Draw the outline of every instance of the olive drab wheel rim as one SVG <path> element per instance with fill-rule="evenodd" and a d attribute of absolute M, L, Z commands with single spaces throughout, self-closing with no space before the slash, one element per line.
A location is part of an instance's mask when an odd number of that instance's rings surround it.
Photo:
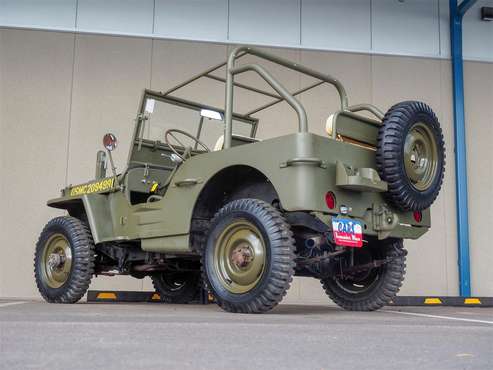
<path fill-rule="evenodd" d="M 423 123 L 418 122 L 411 127 L 406 137 L 404 145 L 404 164 L 406 173 L 413 187 L 420 191 L 426 191 L 434 183 L 438 170 L 438 150 L 436 140 L 428 126 Z"/>
<path fill-rule="evenodd" d="M 42 256 L 41 267 L 42 275 L 47 285 L 51 288 L 59 288 L 65 284 L 69 278 L 72 266 L 72 252 L 69 241 L 67 239 L 64 235 L 57 233 L 49 237 L 45 244 L 45 247 Z"/>
<path fill-rule="evenodd" d="M 251 290 L 257 285 L 261 278 L 265 268 L 266 256 L 266 249 L 264 240 L 259 230 L 253 224 L 246 220 L 239 220 L 226 227 L 218 237 L 214 255 L 214 269 L 221 283 L 225 289 L 232 293 L 239 294 L 245 293 Z"/>

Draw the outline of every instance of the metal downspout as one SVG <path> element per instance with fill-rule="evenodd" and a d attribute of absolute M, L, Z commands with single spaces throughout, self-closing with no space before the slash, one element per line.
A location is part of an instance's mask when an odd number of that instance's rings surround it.
<path fill-rule="evenodd" d="M 463 58 L 462 51 L 462 20 L 464 15 L 467 11 L 477 0 L 463 0 L 459 6 L 456 0 L 449 0 L 450 18 L 450 32 L 451 48 L 453 91 L 454 137 L 455 143 L 455 159 L 457 218 L 458 246 L 459 286 L 460 295 L 466 297 L 471 295 L 470 270 L 469 239 L 468 202 L 467 177 L 466 144 L 464 100 Z"/>

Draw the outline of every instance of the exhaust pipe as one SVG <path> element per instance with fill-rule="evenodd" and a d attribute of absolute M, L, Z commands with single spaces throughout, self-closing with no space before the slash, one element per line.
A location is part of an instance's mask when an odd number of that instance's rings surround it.
<path fill-rule="evenodd" d="M 318 248 L 325 243 L 324 237 L 322 235 L 318 235 L 309 238 L 305 240 L 305 245 L 306 247 L 311 249 L 314 248 Z"/>

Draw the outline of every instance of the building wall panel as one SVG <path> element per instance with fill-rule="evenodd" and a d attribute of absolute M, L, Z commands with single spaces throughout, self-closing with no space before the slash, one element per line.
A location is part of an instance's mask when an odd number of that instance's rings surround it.
<path fill-rule="evenodd" d="M 0 259 L 0 276 L 1 294 L 5 297 L 38 297 L 33 276 L 33 256 L 35 244 L 42 229 L 49 219 L 63 213 L 46 207 L 46 200 L 57 197 L 66 180 L 66 174 L 73 56 L 74 34 L 18 30 L 2 30 L 1 41 L 1 50 L 9 50 L 0 54 L 1 77 L 0 84 L 2 132 L 0 136 L 0 148 L 1 168 L 0 247 L 4 257 Z"/>
<path fill-rule="evenodd" d="M 95 0 L 78 0 L 77 21 L 77 30 L 95 32 L 113 32 L 129 34 L 142 34 L 149 35 L 153 33 L 154 0 L 107 0 L 103 1 Z"/>
<path fill-rule="evenodd" d="M 448 58 L 450 54 L 449 19 L 449 0 L 325 0 L 277 0 L 268 2 L 257 0 L 250 1 L 232 0 L 111 0 L 105 1 L 89 0 L 0 0 L 0 26 L 72 31 L 105 34 L 127 35 L 196 41 L 212 41 L 222 43 L 243 43 L 269 46 L 301 48 L 332 51 L 352 51 L 365 53 Z M 464 21 L 464 57 L 470 60 L 493 61 L 493 29 L 490 22 L 480 21 L 480 7 L 491 5 L 488 0 L 479 0 L 466 15 Z"/>
<path fill-rule="evenodd" d="M 493 64 L 469 62 L 464 65 L 466 105 L 465 109 L 466 119 L 467 158 L 468 172 L 470 249 L 471 267 L 471 282 L 473 294 L 481 296 L 493 296 L 493 251 L 491 247 L 491 231 L 493 227 L 493 167 L 491 149 L 493 138 L 493 107 L 491 103 L 493 99 Z"/>
<path fill-rule="evenodd" d="M 76 13 L 76 0 L 51 0 L 47 1 L 27 0 L 0 0 L 0 25 L 7 26 L 24 27 L 58 29 L 72 29 L 75 27 Z"/>
<path fill-rule="evenodd" d="M 4 116 L 3 111 L 4 107 L 3 98 L 3 90 L 2 86 L 4 82 L 3 81 L 3 60 L 2 56 L 3 52 L 3 34 L 5 30 L 0 29 L 0 128 L 1 132 L 4 132 L 4 128 L 3 124 Z M 6 220 L 7 215 L 2 211 L 0 209 L 0 234 L 5 235 L 6 234 L 5 230 Z M 3 151 L 0 149 L 0 171 L 3 172 L 5 164 L 4 163 L 5 160 Z M 4 278 L 0 271 L 0 297 L 5 296 L 3 292 Z M 4 187 L 4 181 L 0 181 L 0 196 L 4 196 L 5 192 Z M 0 236 L 0 242 L 3 242 L 7 239 L 4 239 Z M 2 145 L 2 140 L 0 136 L 0 145 Z"/>
<path fill-rule="evenodd" d="M 355 51 L 371 51 L 371 23 L 370 0 L 303 0 L 302 5 L 301 30 L 301 44 L 305 47 L 309 47 L 325 49 L 354 50 Z"/>
<path fill-rule="evenodd" d="M 214 40 L 219 41 L 228 39 L 228 0 L 193 0 L 189 1 L 175 0 L 156 0 L 155 15 L 155 35 L 160 36 L 180 39 L 184 38 L 204 40 Z"/>
<path fill-rule="evenodd" d="M 229 40 L 233 42 L 248 42 L 279 45 L 300 45 L 300 0 L 275 0 L 271 1 L 255 0 L 248 1 L 238 0 L 230 0 L 229 35 Z"/>
<path fill-rule="evenodd" d="M 493 25 L 491 21 L 480 21 L 480 11 L 481 7 L 486 6 L 493 7 L 493 2 L 486 0 L 480 0 L 465 14 L 463 21 L 463 51 L 465 59 L 476 59 L 493 61 Z"/>
<path fill-rule="evenodd" d="M 379 53 L 391 53 L 416 55 L 438 56 L 440 51 L 439 46 L 439 41 L 438 0 L 409 0 L 405 1 L 387 0 L 372 0 L 372 51 Z"/>

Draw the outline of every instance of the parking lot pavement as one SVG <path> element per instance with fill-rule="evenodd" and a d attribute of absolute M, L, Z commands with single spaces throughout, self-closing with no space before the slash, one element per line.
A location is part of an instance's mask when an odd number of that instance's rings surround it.
<path fill-rule="evenodd" d="M 44 303 L 0 300 L 0 369 L 84 369 L 93 368 L 116 369 L 351 369 L 363 367 L 367 369 L 493 369 L 493 308 L 433 307 L 391 307 L 375 312 L 347 312 L 332 306 L 281 305 L 269 313 L 261 315 L 242 315 L 225 313 L 215 305 L 115 304 L 100 304 L 53 305 Z"/>

